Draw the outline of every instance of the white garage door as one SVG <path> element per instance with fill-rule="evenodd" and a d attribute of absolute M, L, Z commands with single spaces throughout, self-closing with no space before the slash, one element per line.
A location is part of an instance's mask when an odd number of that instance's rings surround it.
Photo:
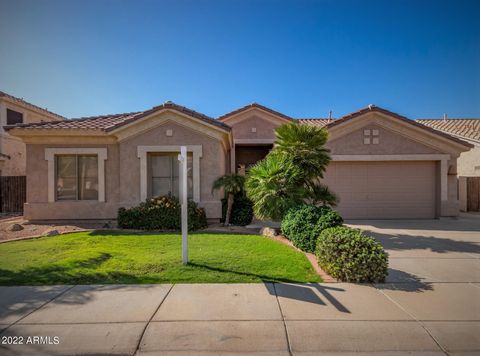
<path fill-rule="evenodd" d="M 330 162 L 323 182 L 340 197 L 340 202 L 337 209 L 345 219 L 426 219 L 435 217 L 435 188 L 436 166 L 434 161 L 399 161 L 395 162 Z"/>

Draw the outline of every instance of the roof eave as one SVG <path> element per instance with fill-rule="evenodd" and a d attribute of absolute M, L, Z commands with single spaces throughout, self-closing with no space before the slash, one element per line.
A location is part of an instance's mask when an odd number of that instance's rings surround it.
<path fill-rule="evenodd" d="M 21 137 L 28 136 L 109 136 L 109 134 L 103 130 L 99 129 L 60 128 L 47 128 L 21 127 L 11 126 L 9 127 L 4 127 L 9 134 L 13 136 Z"/>
<path fill-rule="evenodd" d="M 222 122 L 226 121 L 235 116 L 244 112 L 255 108 L 266 112 L 270 114 L 284 119 L 288 121 L 294 121 L 294 119 L 293 118 L 279 112 L 257 103 L 253 103 L 244 106 L 238 109 L 232 111 L 217 118 L 218 121 Z"/>
<path fill-rule="evenodd" d="M 328 129 L 335 127 L 349 121 L 350 120 L 370 113 L 377 112 L 387 116 L 395 118 L 404 122 L 407 124 L 414 126 L 439 137 L 447 140 L 457 146 L 462 146 L 470 149 L 475 146 L 461 139 L 455 137 L 449 134 L 432 128 L 417 122 L 406 117 L 382 108 L 375 106 L 370 106 L 344 116 L 324 126 Z"/>
<path fill-rule="evenodd" d="M 202 118 L 195 116 L 174 107 L 167 106 L 163 106 L 158 106 L 146 111 L 140 115 L 127 120 L 123 123 L 111 126 L 105 129 L 105 132 L 112 134 L 116 133 L 138 123 L 138 121 L 142 120 L 157 114 L 168 111 L 192 118 L 206 125 L 211 128 L 219 130 L 225 133 L 231 132 L 231 128 L 227 125 L 217 125 L 212 122 L 208 121 L 216 119 L 206 117 Z"/>

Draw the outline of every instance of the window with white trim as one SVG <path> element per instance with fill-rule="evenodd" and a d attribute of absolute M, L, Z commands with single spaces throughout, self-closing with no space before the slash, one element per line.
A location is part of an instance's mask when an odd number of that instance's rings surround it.
<path fill-rule="evenodd" d="M 98 200 L 99 183 L 98 176 L 98 155 L 55 155 L 55 198 L 57 201 L 72 200 Z"/>
<path fill-rule="evenodd" d="M 178 153 L 172 153 L 153 153 L 149 155 L 150 161 L 150 176 L 151 196 L 170 196 L 179 197 L 179 168 Z M 187 156 L 187 170 L 188 198 L 193 198 L 193 159 L 192 154 L 190 151 Z"/>

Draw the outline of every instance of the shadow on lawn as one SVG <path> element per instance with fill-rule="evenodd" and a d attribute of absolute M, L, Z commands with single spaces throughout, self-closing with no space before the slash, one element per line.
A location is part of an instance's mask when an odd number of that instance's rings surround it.
<path fill-rule="evenodd" d="M 211 271 L 225 273 L 231 273 L 243 276 L 253 277 L 258 279 L 263 282 L 277 282 L 294 283 L 298 283 L 299 281 L 286 278 L 280 278 L 272 276 L 265 275 L 246 272 L 237 271 L 221 268 L 193 262 L 189 262 L 188 265 L 194 267 Z"/>
<path fill-rule="evenodd" d="M 65 284 L 89 284 L 102 283 L 106 284 L 111 283 L 139 283 L 139 280 L 134 276 L 119 272 L 89 272 L 88 269 L 94 269 L 113 257 L 108 253 L 101 253 L 100 255 L 83 260 L 78 260 L 69 264 L 61 265 L 52 265 L 36 267 L 30 267 L 17 271 L 0 269 L 0 285 L 42 285 Z M 86 269 L 85 271 L 74 269 Z"/>
<path fill-rule="evenodd" d="M 123 229 L 121 230 L 95 230 L 88 233 L 88 235 L 93 236 L 109 236 L 132 235 L 142 236 L 161 235 L 176 235 L 181 236 L 181 232 L 176 230 L 168 231 L 159 231 L 139 230 L 135 230 Z M 193 232 L 189 232 L 189 235 L 199 236 L 204 235 L 248 235 L 259 236 L 256 232 L 244 232 L 224 231 L 226 232 L 218 231 L 212 231 L 207 229 L 203 230 L 198 230 Z"/>
<path fill-rule="evenodd" d="M 315 304 L 326 305 L 326 303 L 319 297 L 322 296 L 340 312 L 349 313 L 351 312 L 333 296 L 329 291 L 344 292 L 345 290 L 337 287 L 322 285 L 316 283 L 308 284 L 300 284 L 295 280 L 274 277 L 265 275 L 246 272 L 242 272 L 215 267 L 207 265 L 190 262 L 189 265 L 195 267 L 209 270 L 217 272 L 230 273 L 257 278 L 263 281 L 269 293 L 278 297 L 288 298 Z M 269 283 L 277 283 L 282 281 L 282 284 L 266 284 Z M 316 289 L 319 293 L 314 293 Z"/>

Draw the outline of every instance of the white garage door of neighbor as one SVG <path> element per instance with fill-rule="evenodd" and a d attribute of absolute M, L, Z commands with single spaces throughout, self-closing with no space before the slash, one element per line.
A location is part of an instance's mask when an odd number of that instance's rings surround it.
<path fill-rule="evenodd" d="M 435 188 L 436 166 L 434 161 L 407 161 L 385 162 L 331 162 L 327 169 L 323 182 L 340 197 L 340 202 L 336 209 L 347 219 L 427 219 L 435 217 Z"/>

